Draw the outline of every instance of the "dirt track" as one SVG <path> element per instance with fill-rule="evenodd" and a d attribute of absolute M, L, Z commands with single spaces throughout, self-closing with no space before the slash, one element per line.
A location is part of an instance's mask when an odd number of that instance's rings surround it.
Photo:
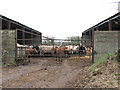
<path fill-rule="evenodd" d="M 77 60 L 76 61 L 72 60 L 65 60 L 61 63 L 56 62 L 56 61 L 51 58 L 52 59 L 43 58 L 41 59 L 37 58 L 33 58 L 29 64 L 27 65 L 14 66 L 14 67 L 3 68 L 3 88 L 21 88 L 65 88 L 65 86 L 71 82 L 72 82 L 73 79 L 78 77 L 79 74 L 77 73 L 81 73 L 82 75 L 81 71 L 84 67 L 90 65 L 91 63 L 87 61 L 83 61 Z"/>

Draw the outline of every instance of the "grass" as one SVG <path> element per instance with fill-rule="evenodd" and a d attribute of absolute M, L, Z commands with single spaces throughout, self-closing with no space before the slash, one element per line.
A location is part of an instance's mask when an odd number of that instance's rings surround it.
<path fill-rule="evenodd" d="M 120 74 L 120 73 L 116 73 L 118 74 L 115 74 L 115 76 L 119 76 Z"/>
<path fill-rule="evenodd" d="M 106 54 L 96 60 L 96 61 L 92 66 L 91 65 L 89 69 L 92 73 L 93 71 L 94 73 L 96 66 L 101 65 L 106 62 L 107 62 L 107 58 L 111 56 L 114 56 L 114 53 L 110 53 Z"/>
<path fill-rule="evenodd" d="M 108 83 L 108 85 L 113 85 L 113 83 Z"/>
<path fill-rule="evenodd" d="M 2 65 L 3 67 L 12 66 L 16 65 L 16 62 L 12 62 L 8 64 L 4 64 Z"/>

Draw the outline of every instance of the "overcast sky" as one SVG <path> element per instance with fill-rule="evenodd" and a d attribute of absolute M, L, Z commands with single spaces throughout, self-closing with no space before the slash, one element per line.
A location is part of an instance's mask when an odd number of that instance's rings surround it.
<path fill-rule="evenodd" d="M 43 36 L 49 36 L 57 38 L 65 38 L 71 36 L 81 36 L 82 32 L 87 29 L 93 26 L 103 20 L 117 13 L 118 12 L 117 9 L 118 5 L 116 2 L 120 1 L 120 0 L 0 0 L 1 5 L 0 6 L 0 14 L 14 20 L 19 22 L 32 28 L 41 32 L 42 32 Z"/>

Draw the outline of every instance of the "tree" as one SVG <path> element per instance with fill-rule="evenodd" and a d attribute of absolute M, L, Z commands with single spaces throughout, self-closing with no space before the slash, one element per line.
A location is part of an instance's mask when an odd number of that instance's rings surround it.
<path fill-rule="evenodd" d="M 50 45 L 54 44 L 54 37 L 47 36 L 42 42 L 42 43 L 46 45 L 46 44 L 48 45 L 52 44 Z"/>
<path fill-rule="evenodd" d="M 69 44 L 77 45 L 81 43 L 80 39 L 81 41 L 81 37 L 77 36 L 70 36 L 72 37 L 68 37 L 65 39 L 70 40 Z"/>

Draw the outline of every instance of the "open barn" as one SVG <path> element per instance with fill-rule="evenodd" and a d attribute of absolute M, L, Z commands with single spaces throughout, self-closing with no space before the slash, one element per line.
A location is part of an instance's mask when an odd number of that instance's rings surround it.
<path fill-rule="evenodd" d="M 8 18 L 4 16 L 0 15 L 0 28 L 2 39 L 1 38 L 2 43 L 1 41 L 2 51 L 2 59 L 3 63 L 7 64 L 8 63 L 14 63 L 14 61 L 19 59 L 23 59 L 23 53 L 25 52 L 25 48 L 24 49 L 23 46 L 25 47 L 26 44 L 28 46 L 41 45 L 42 43 L 42 33 L 29 27 L 22 24 L 18 22 Z M 25 58 L 25 55 L 24 56 Z"/>
<path fill-rule="evenodd" d="M 108 53 L 113 53 L 117 51 L 118 49 L 119 47 L 120 49 L 120 13 L 118 13 L 108 18 L 103 21 L 102 21 L 99 23 L 88 29 L 83 32 L 82 33 L 82 39 L 86 41 L 82 44 L 84 44 L 88 46 L 90 45 L 90 47 L 91 45 L 94 52 L 92 52 L 93 60 L 92 59 L 93 63 L 95 59 L 96 60 L 100 57 Z"/>
<path fill-rule="evenodd" d="M 81 50 L 84 48 L 85 49 L 85 45 L 83 48 L 83 46 L 81 47 L 82 49 L 80 49 L 80 44 L 85 41 L 83 40 L 79 37 L 78 36 L 76 40 L 72 39 L 70 40 L 64 39 L 53 39 L 45 37 L 42 38 L 42 33 L 29 27 L 22 24 L 6 17 L 1 15 L 1 20 L 0 18 L 1 24 L 2 48 L 2 60 L 4 64 L 14 63 L 15 61 L 28 60 L 30 61 L 31 58 L 36 57 L 42 60 L 45 57 L 47 57 L 47 59 L 51 59 L 51 58 L 56 60 L 57 59 L 70 59 L 75 60 L 79 59 L 86 60 L 86 59 L 91 60 L 91 52 L 87 57 L 86 55 L 86 51 L 84 50 Z M 51 42 L 50 44 L 46 45 L 44 43 L 42 44 L 43 41 L 46 41 Z"/>

